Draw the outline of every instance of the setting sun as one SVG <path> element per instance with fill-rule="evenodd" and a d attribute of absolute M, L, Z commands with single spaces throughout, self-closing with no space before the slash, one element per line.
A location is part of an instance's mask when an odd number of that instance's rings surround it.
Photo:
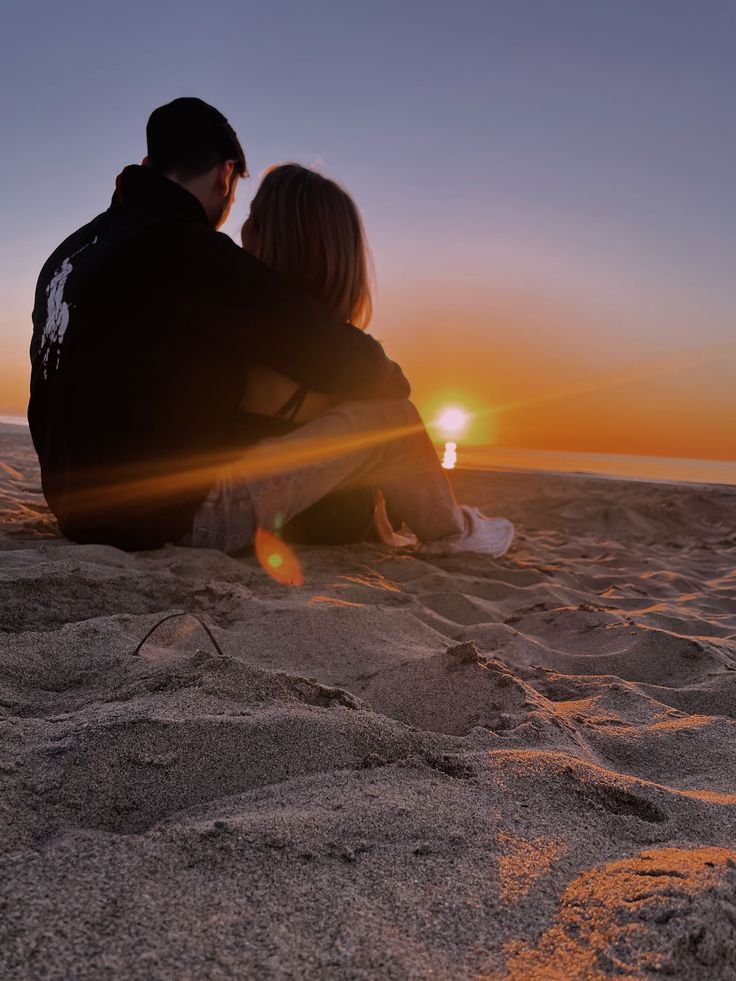
<path fill-rule="evenodd" d="M 446 436 L 458 435 L 465 429 L 469 421 L 469 415 L 461 408 L 454 406 L 450 406 L 441 411 L 436 421 L 436 425 Z"/>

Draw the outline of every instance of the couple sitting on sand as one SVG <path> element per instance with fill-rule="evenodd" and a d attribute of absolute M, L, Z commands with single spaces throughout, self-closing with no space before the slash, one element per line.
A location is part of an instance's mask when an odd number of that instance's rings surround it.
<path fill-rule="evenodd" d="M 148 153 L 141 166 L 127 166 L 118 179 L 110 208 L 62 242 L 42 268 L 35 297 L 29 423 L 41 466 L 44 493 L 65 535 L 79 542 L 105 543 L 128 549 L 151 548 L 173 542 L 236 553 L 251 544 L 258 529 L 273 531 L 292 541 L 324 544 L 375 539 L 399 545 L 407 540 L 393 530 L 406 525 L 426 547 L 502 555 L 512 542 L 513 525 L 457 503 L 399 369 L 364 330 L 372 313 L 366 247 L 359 212 L 349 195 L 332 181 L 295 164 L 276 166 L 265 175 L 242 230 L 242 249 L 217 230 L 228 216 L 239 180 L 247 176 L 245 158 L 235 132 L 217 110 L 198 99 L 183 98 L 154 110 L 147 125 Z"/>

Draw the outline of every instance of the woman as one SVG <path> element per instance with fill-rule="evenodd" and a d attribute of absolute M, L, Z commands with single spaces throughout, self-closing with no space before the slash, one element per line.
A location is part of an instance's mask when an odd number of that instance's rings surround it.
<path fill-rule="evenodd" d="M 250 214 L 241 231 L 242 247 L 278 272 L 283 278 L 319 299 L 325 307 L 345 322 L 366 329 L 371 319 L 372 303 L 369 254 L 360 213 L 351 197 L 336 182 L 299 165 L 291 163 L 273 167 L 267 172 L 251 204 Z M 407 544 L 411 538 L 396 535 L 390 524 L 381 491 L 367 486 L 334 492 L 289 522 L 282 531 L 289 541 L 329 544 L 358 541 L 371 537 L 396 545 Z M 333 404 L 327 395 L 312 390 L 262 364 L 248 370 L 242 403 L 244 433 L 249 440 L 282 434 L 326 411 Z"/>
<path fill-rule="evenodd" d="M 301 166 L 290 163 L 271 168 L 266 174 L 251 204 L 250 214 L 241 231 L 242 246 L 294 285 L 318 298 L 327 309 L 345 322 L 366 329 L 371 319 L 372 305 L 368 252 L 360 214 L 351 197 L 335 182 Z M 331 406 L 327 396 L 300 388 L 298 383 L 265 367 L 257 367 L 248 373 L 245 397 L 241 407 L 249 412 L 277 415 L 289 399 L 294 398 L 294 405 L 288 412 L 289 418 L 298 424 L 307 421 Z"/>
<path fill-rule="evenodd" d="M 353 542 L 372 537 L 394 545 L 416 540 L 396 535 L 388 514 L 398 528 L 404 521 L 426 547 L 502 555 L 513 539 L 513 527 L 506 519 L 485 517 L 478 509 L 458 505 L 416 409 L 408 400 L 333 403 L 329 397 L 262 365 L 248 371 L 237 435 L 241 443 L 260 443 L 254 450 L 268 448 L 268 437 L 286 437 L 276 442 L 298 456 L 305 444 L 334 439 L 335 431 L 341 431 L 349 444 L 316 465 L 296 464 L 287 476 L 253 480 L 242 475 L 249 467 L 246 450 L 239 464 L 218 481 L 195 518 L 192 539 L 194 544 L 235 552 L 251 541 L 256 528 L 279 529 L 288 541 L 331 544 Z M 350 196 L 333 181 L 293 163 L 274 167 L 264 177 L 242 230 L 242 246 L 301 290 L 311 294 L 347 325 L 367 326 L 372 312 L 368 254 L 360 215 Z"/>

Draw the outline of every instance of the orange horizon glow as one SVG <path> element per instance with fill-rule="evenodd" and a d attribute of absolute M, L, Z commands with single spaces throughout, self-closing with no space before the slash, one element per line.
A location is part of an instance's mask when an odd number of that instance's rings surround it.
<path fill-rule="evenodd" d="M 736 400 L 724 407 L 724 414 L 699 431 L 697 399 L 685 388 L 672 406 L 659 399 L 661 381 L 670 377 L 676 386 L 678 376 L 687 378 L 688 372 L 727 359 L 736 353 L 736 344 L 730 343 L 653 358 L 625 370 L 605 372 L 582 381 L 535 392 L 525 397 L 496 402 L 467 415 L 463 443 L 467 445 L 487 445 L 518 449 L 559 450 L 669 456 L 727 460 L 736 458 Z M 685 416 L 678 430 L 670 431 L 668 436 L 677 443 L 685 435 L 694 437 L 690 452 L 652 451 L 651 444 L 636 445 L 649 421 L 642 402 L 650 382 L 655 386 L 654 397 L 648 400 L 651 411 L 660 421 L 678 410 Z M 489 438 L 486 424 L 490 420 L 496 433 L 527 420 L 533 428 L 534 442 L 525 443 Z M 596 427 L 596 438 L 583 447 L 579 445 L 581 428 L 589 425 L 592 419 Z M 611 423 L 622 430 L 629 424 L 629 433 L 605 431 Z M 564 439 L 560 434 L 565 421 L 570 421 Z M 434 427 L 443 430 L 441 413 Z M 704 450 L 704 446 L 714 446 L 715 452 Z M 581 418 L 580 412 L 593 414 Z"/>
<path fill-rule="evenodd" d="M 436 416 L 438 404 L 459 403 L 472 407 L 470 425 L 461 440 L 463 445 L 485 445 L 511 449 L 529 449 L 721 460 L 736 460 L 736 398 L 736 344 L 714 344 L 695 350 L 637 356 L 628 365 L 601 357 L 601 363 L 574 351 L 573 342 L 561 343 L 559 352 L 549 351 L 549 341 L 536 356 L 531 342 L 499 343 L 490 330 L 481 340 L 469 330 L 467 342 L 434 330 L 421 346 L 414 346 L 411 329 L 399 338 L 396 358 L 407 366 L 413 363 L 413 395 L 425 420 L 430 421 Z"/>

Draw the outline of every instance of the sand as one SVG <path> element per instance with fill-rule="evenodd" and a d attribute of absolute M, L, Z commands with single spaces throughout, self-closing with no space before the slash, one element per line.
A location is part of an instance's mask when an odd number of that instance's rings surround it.
<path fill-rule="evenodd" d="M 236 559 L 174 547 L 138 554 L 62 541 L 44 504 L 28 433 L 3 426 L 0 441 L 0 976 L 6 979 L 369 978 L 497 979 L 736 978 L 736 489 L 513 473 L 454 475 L 461 498 L 512 518 L 519 528 L 517 544 L 504 560 L 466 555 L 426 557 L 381 546 L 298 550 L 306 584 L 296 591 L 273 582 L 251 557 Z M 202 617 L 218 646 L 191 617 L 167 621 L 136 654 L 140 640 L 161 617 L 181 609 Z"/>

